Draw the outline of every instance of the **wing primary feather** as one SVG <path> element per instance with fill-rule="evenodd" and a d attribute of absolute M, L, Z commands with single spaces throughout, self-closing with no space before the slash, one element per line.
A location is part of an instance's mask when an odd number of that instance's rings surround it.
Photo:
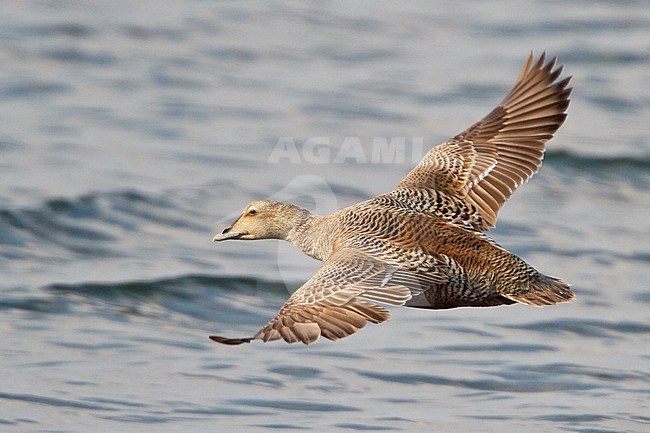
<path fill-rule="evenodd" d="M 250 343 L 254 338 L 255 337 L 237 338 L 230 338 L 219 336 L 209 336 L 209 338 L 213 341 L 226 345 L 240 345 L 246 343 Z"/>

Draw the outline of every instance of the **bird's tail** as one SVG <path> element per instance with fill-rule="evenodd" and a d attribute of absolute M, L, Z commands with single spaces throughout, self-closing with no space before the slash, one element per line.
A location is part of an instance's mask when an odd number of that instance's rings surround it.
<path fill-rule="evenodd" d="M 553 305 L 558 303 L 571 301 L 574 297 L 574 294 L 570 288 L 569 284 L 558 278 L 539 274 L 539 277 L 530 283 L 528 290 L 515 293 L 502 293 L 503 296 L 519 303 L 536 306 L 544 306 Z"/>

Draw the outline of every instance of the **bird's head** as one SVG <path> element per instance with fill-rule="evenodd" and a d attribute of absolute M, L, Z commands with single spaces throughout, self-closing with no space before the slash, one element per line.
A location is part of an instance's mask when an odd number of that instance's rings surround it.
<path fill-rule="evenodd" d="M 235 221 L 235 222 L 213 238 L 214 242 L 233 239 L 246 240 L 273 239 L 286 239 L 289 231 L 297 225 L 301 219 L 308 215 L 308 211 L 299 207 L 294 205 L 264 200 L 256 200 L 247 205 L 240 216 Z"/>

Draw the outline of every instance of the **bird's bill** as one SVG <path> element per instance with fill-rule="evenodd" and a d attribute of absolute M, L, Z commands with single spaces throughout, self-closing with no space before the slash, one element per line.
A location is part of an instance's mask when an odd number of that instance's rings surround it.
<path fill-rule="evenodd" d="M 213 242 L 218 242 L 231 239 L 238 239 L 245 235 L 247 233 L 235 232 L 231 231 L 232 227 L 228 227 L 221 232 L 223 233 L 218 234 L 213 237 Z"/>
<path fill-rule="evenodd" d="M 213 242 L 217 242 L 232 239 L 237 239 L 244 235 L 241 233 L 228 233 L 226 234 L 219 234 L 213 237 Z"/>

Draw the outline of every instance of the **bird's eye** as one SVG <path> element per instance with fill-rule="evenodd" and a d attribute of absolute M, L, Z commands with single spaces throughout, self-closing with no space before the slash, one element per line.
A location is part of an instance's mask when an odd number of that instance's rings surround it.
<path fill-rule="evenodd" d="M 258 212 L 254 209 L 250 209 L 248 212 L 249 215 L 254 215 Z"/>

